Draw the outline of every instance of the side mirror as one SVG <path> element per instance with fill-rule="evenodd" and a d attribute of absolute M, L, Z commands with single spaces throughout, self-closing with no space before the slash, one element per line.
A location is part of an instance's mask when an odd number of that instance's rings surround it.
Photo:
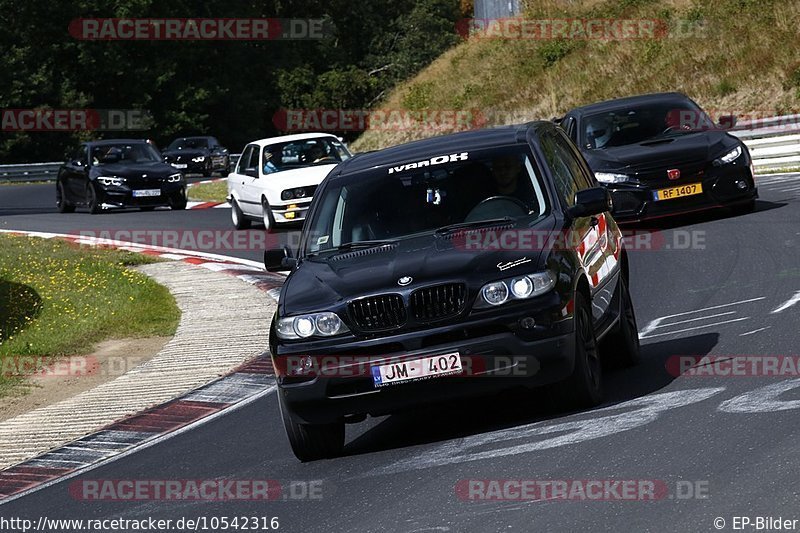
<path fill-rule="evenodd" d="M 243 171 L 245 175 L 254 178 L 258 178 L 258 172 L 257 168 L 250 167 L 252 168 L 247 168 Z"/>
<path fill-rule="evenodd" d="M 265 269 L 269 272 L 276 272 L 290 270 L 294 268 L 297 263 L 297 259 L 292 256 L 292 252 L 286 245 L 281 248 L 264 250 L 264 261 Z"/>
<path fill-rule="evenodd" d="M 737 119 L 735 115 L 724 115 L 719 117 L 718 124 L 720 128 L 725 129 L 733 129 L 737 123 Z"/>
<path fill-rule="evenodd" d="M 585 217 L 598 215 L 607 211 L 612 211 L 613 207 L 611 195 L 607 189 L 601 186 L 591 188 L 578 191 L 575 196 L 575 205 L 569 208 L 568 213 L 570 217 L 575 218 Z"/>

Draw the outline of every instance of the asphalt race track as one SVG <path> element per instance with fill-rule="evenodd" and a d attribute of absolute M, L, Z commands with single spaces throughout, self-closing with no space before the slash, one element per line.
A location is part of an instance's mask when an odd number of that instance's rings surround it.
<path fill-rule="evenodd" d="M 70 479 L 0 506 L 0 516 L 97 519 L 118 518 L 278 517 L 281 531 L 573 531 L 586 530 L 645 531 L 714 531 L 721 517 L 728 531 L 735 525 L 734 517 L 800 519 L 798 441 L 800 434 L 800 375 L 769 376 L 677 375 L 678 356 L 790 356 L 799 354 L 800 266 L 797 261 L 800 242 L 800 174 L 757 179 L 761 196 L 755 212 L 737 217 L 723 210 L 635 229 L 640 243 L 630 253 L 633 295 L 643 346 L 643 361 L 638 367 L 606 373 L 606 403 L 595 412 L 559 413 L 543 394 L 517 394 L 441 406 L 348 426 L 346 457 L 306 464 L 296 461 L 286 440 L 274 394 L 195 428 L 84 474 L 78 480 L 270 479 L 279 481 L 285 490 L 276 501 L 80 501 L 69 494 Z M 99 215 L 55 213 L 53 186 L 0 186 L 0 228 L 61 232 L 107 229 L 149 229 L 230 230 L 228 209 L 141 212 L 130 210 Z M 464 487 L 483 487 L 468 480 L 641 480 L 666 488 L 655 498 L 636 497 L 621 501 L 587 501 L 583 498 L 480 500 L 481 489 L 471 501 Z M 260 259 L 260 250 L 217 251 L 250 259 Z M 319 490 L 314 498 L 307 495 L 309 486 Z"/>

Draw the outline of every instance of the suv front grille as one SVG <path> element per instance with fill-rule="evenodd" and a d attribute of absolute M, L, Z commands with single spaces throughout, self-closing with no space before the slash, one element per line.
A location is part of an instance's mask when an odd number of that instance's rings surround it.
<path fill-rule="evenodd" d="M 416 290 L 411 294 L 410 301 L 413 317 L 419 321 L 429 321 L 442 319 L 457 315 L 463 310 L 466 300 L 466 288 L 464 284 L 450 283 L 423 288 Z"/>
<path fill-rule="evenodd" d="M 398 294 L 385 294 L 383 295 L 373 296 L 351 301 L 348 306 L 350 316 L 359 329 L 366 331 L 377 331 L 398 328 L 406 322 L 406 311 L 402 297 Z"/>

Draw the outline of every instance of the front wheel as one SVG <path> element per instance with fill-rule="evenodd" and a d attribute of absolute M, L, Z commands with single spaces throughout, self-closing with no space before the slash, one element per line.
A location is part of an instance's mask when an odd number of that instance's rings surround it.
<path fill-rule="evenodd" d="M 262 221 L 265 229 L 267 233 L 273 232 L 275 224 L 274 217 L 267 201 L 264 197 L 262 200 Z"/>
<path fill-rule="evenodd" d="M 100 213 L 102 209 L 102 205 L 100 203 L 94 186 L 93 186 L 91 182 L 87 184 L 86 192 L 87 206 L 89 209 L 90 214 L 94 215 Z"/>
<path fill-rule="evenodd" d="M 246 219 L 238 204 L 236 200 L 232 198 L 231 201 L 231 218 L 233 225 L 237 230 L 241 230 L 248 229 L 251 224 L 250 220 Z"/>
<path fill-rule="evenodd" d="M 172 210 L 185 210 L 187 206 L 187 200 L 186 196 L 184 192 L 176 193 L 176 194 L 169 198 L 169 205 Z"/>
<path fill-rule="evenodd" d="M 580 293 L 575 293 L 575 302 L 574 318 L 575 328 L 575 344 L 574 348 L 575 358 L 574 370 L 571 376 L 557 387 L 558 394 L 563 396 L 562 400 L 568 407 L 583 408 L 597 406 L 602 400 L 602 368 L 595 331 L 593 326 L 589 304 L 584 296 Z"/>
<path fill-rule="evenodd" d="M 334 457 L 340 455 L 344 447 L 345 433 L 345 425 L 343 421 L 328 424 L 312 425 L 296 423 L 291 417 L 285 404 L 282 393 L 278 391 L 278 398 L 282 419 L 292 451 L 301 462 L 305 462 Z"/>
<path fill-rule="evenodd" d="M 67 201 L 65 190 L 62 182 L 59 181 L 57 184 L 57 197 L 56 202 L 58 211 L 61 213 L 73 213 L 75 210 L 75 206 L 71 204 Z"/>
<path fill-rule="evenodd" d="M 625 367 L 637 365 L 640 358 L 640 345 L 636 317 L 626 278 L 622 277 L 620 281 L 619 293 L 621 302 L 619 323 L 615 330 L 609 333 L 603 340 L 601 350 L 604 361 L 615 367 Z"/>

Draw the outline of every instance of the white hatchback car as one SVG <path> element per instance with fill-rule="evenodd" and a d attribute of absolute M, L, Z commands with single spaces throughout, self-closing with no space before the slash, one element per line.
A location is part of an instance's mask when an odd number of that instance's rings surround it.
<path fill-rule="evenodd" d="M 228 177 L 228 200 L 231 205 L 231 218 L 236 229 L 247 229 L 253 220 L 263 222 L 267 231 L 272 231 L 278 225 L 304 220 L 310 203 L 317 186 L 339 162 L 349 159 L 352 155 L 338 137 L 328 134 L 310 133 L 269 138 L 256 141 L 246 146 L 235 168 Z"/>

